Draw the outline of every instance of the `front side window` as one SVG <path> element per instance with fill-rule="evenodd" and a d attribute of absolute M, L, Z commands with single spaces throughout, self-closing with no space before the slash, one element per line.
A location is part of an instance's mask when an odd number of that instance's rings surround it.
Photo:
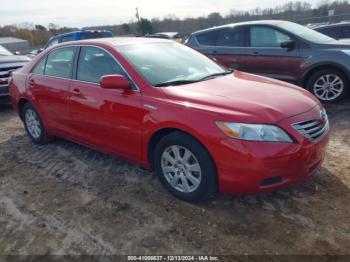
<path fill-rule="evenodd" d="M 219 31 L 218 36 L 216 41 L 216 45 L 218 46 L 237 47 L 243 47 L 244 45 L 244 29 L 240 27 L 241 28 L 230 28 L 224 29 Z"/>
<path fill-rule="evenodd" d="M 250 30 L 250 46 L 253 47 L 277 48 L 281 47 L 281 43 L 291 40 L 289 36 L 281 32 L 270 27 L 260 26 L 252 26 Z"/>
<path fill-rule="evenodd" d="M 213 61 L 196 51 L 188 47 L 181 44 L 171 42 L 171 43 L 138 44 L 132 45 L 119 46 L 118 50 L 140 73 L 149 83 L 155 86 L 161 86 L 166 83 L 184 83 L 194 81 L 201 81 L 211 75 L 223 74 L 227 72 Z"/>
<path fill-rule="evenodd" d="M 60 77 L 65 78 L 70 78 L 71 76 L 71 71 L 73 63 L 74 56 L 76 48 L 74 47 L 66 47 L 64 48 L 59 48 L 55 50 L 54 50 L 48 55 L 46 64 L 45 69 L 45 75 Z"/>
<path fill-rule="evenodd" d="M 100 78 L 105 75 L 114 74 L 125 75 L 123 70 L 114 59 L 113 57 L 103 50 L 99 48 L 93 47 L 82 47 L 80 53 L 78 62 L 77 75 L 77 80 L 88 82 L 96 83 L 100 83 Z"/>

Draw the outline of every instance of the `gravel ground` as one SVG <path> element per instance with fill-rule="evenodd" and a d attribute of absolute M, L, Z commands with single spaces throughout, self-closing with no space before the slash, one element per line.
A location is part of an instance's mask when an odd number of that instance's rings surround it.
<path fill-rule="evenodd" d="M 50 145 L 41 146 L 33 145 L 25 134 L 22 124 L 10 108 L 0 107 L 0 255 L 93 254 L 173 254 L 260 255 L 265 254 L 350 255 L 350 100 L 341 104 L 327 107 L 332 126 L 332 135 L 325 163 L 320 171 L 308 181 L 291 189 L 249 197 L 240 197 L 217 195 L 202 204 L 191 204 L 182 202 L 168 195 L 153 174 L 127 162 L 63 140 L 57 140 Z"/>

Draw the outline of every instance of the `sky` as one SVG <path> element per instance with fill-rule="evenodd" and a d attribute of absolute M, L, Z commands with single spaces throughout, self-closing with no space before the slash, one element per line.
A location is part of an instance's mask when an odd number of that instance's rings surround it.
<path fill-rule="evenodd" d="M 81 27 L 95 25 L 105 25 L 120 24 L 135 19 L 135 8 L 138 7 L 140 16 L 148 19 L 157 18 L 163 18 L 170 14 L 180 18 L 197 17 L 209 14 L 213 12 L 218 12 L 224 15 L 228 14 L 230 10 L 249 10 L 258 7 L 274 7 L 277 5 L 283 5 L 291 0 L 142 0 L 42 0 L 0 0 L 0 25 L 27 23 L 40 24 L 47 26 L 50 22 L 60 26 Z M 312 4 L 317 4 L 320 0 L 305 0 Z"/>

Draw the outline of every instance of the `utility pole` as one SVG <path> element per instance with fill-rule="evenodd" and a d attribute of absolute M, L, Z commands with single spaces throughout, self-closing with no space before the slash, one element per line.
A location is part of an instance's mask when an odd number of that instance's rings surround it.
<path fill-rule="evenodd" d="M 140 9 L 136 8 L 136 17 L 138 21 L 139 23 L 140 21 L 139 10 Z"/>

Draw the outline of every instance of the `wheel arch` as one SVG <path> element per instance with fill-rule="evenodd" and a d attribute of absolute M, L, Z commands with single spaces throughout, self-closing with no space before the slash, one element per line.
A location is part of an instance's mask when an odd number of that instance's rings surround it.
<path fill-rule="evenodd" d="M 318 71 L 326 69 L 334 69 L 339 71 L 343 73 L 347 78 L 347 80 L 350 80 L 350 73 L 344 66 L 334 63 L 321 63 L 323 64 L 318 64 L 309 69 L 307 72 L 305 72 L 302 78 L 302 85 L 305 89 L 307 86 L 307 84 L 312 75 Z"/>
<path fill-rule="evenodd" d="M 19 115 L 22 120 L 23 120 L 23 116 L 22 112 L 23 108 L 26 103 L 31 103 L 30 100 L 29 100 L 25 98 L 20 98 L 18 102 L 18 107 L 17 105 L 18 113 Z"/>
<path fill-rule="evenodd" d="M 207 146 L 203 143 L 201 139 L 199 139 L 197 135 L 194 134 L 190 131 L 182 128 L 176 127 L 172 127 L 168 126 L 170 127 L 162 127 L 158 129 L 154 132 L 153 133 L 148 141 L 147 146 L 147 160 L 150 168 L 152 171 L 154 167 L 154 163 L 153 154 L 155 148 L 161 139 L 167 135 L 173 132 L 180 132 L 185 134 L 191 137 L 200 143 L 204 148 L 207 152 L 211 158 L 215 167 L 217 173 L 217 169 L 216 164 L 212 155 L 210 151 Z"/>

